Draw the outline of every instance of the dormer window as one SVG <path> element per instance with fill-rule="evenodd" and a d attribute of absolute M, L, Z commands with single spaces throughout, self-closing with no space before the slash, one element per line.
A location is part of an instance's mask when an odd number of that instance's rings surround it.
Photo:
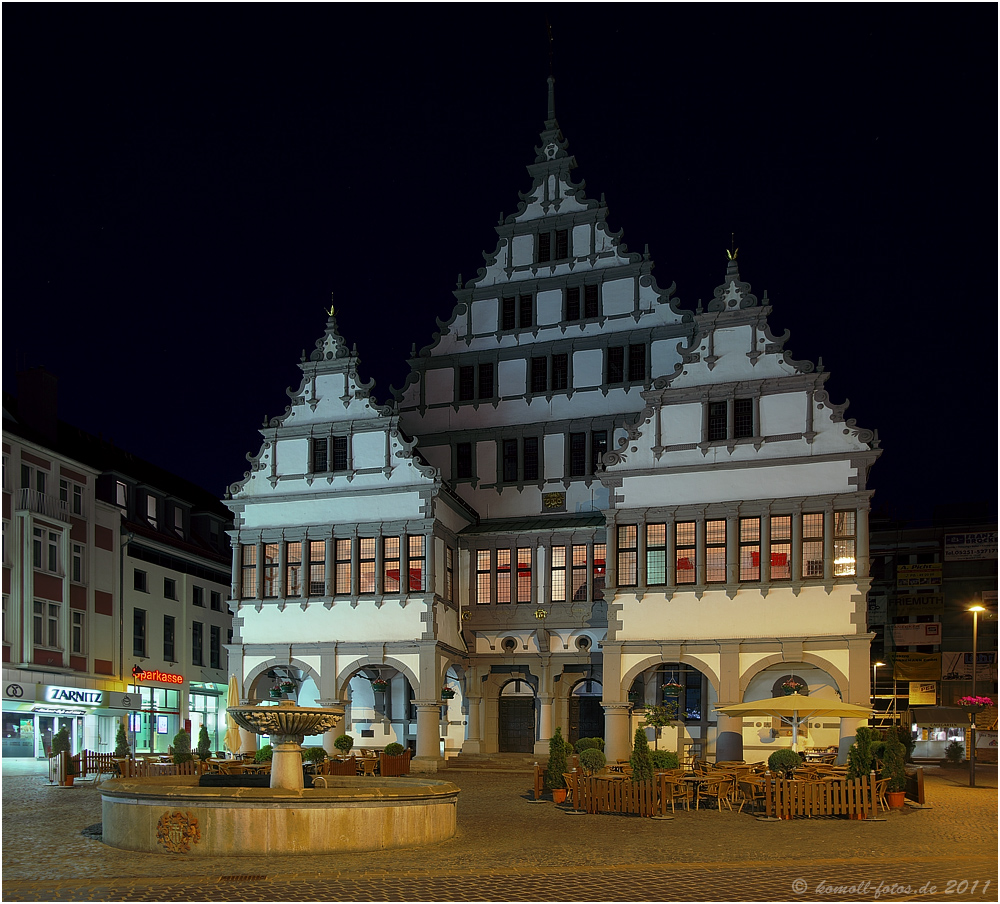
<path fill-rule="evenodd" d="M 537 263 L 543 263 L 554 261 L 563 260 L 569 257 L 569 231 L 564 229 L 550 232 L 540 232 L 537 237 Z"/>
<path fill-rule="evenodd" d="M 154 527 L 158 527 L 157 506 L 157 500 L 154 496 L 147 494 L 146 499 L 146 514 L 149 524 Z"/>

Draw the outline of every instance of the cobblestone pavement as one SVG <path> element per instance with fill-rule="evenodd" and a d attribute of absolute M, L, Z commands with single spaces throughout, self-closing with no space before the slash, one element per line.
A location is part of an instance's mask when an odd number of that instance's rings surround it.
<path fill-rule="evenodd" d="M 3 812 L 2 888 L 4 901 L 221 901 L 336 900 L 340 901 L 845 900 L 997 900 L 997 767 L 981 767 L 975 789 L 967 788 L 968 772 L 926 769 L 928 809 L 895 810 L 879 821 L 828 819 L 760 822 L 745 812 L 678 811 L 673 820 L 574 815 L 550 802 L 528 802 L 530 777 L 525 774 L 445 772 L 439 775 L 460 785 L 457 835 L 446 842 L 412 849 L 354 854 L 201 857 L 123 852 L 81 832 L 101 820 L 100 792 L 90 784 L 65 790 L 48 784 L 43 774 L 14 775 L 4 768 L 2 790 Z"/>

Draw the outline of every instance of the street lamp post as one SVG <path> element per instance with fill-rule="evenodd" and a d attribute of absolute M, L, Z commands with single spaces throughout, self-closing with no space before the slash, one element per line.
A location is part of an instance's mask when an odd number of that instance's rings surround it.
<path fill-rule="evenodd" d="M 877 691 L 877 668 L 886 664 L 881 661 L 875 661 L 872 665 L 873 676 L 872 685 L 872 703 L 873 713 L 876 709 Z"/>
<path fill-rule="evenodd" d="M 977 644 L 978 613 L 986 611 L 982 605 L 974 605 L 968 609 L 973 613 L 973 641 L 972 664 L 972 688 L 971 697 L 976 697 Z M 975 759 L 976 737 L 976 712 L 974 708 L 970 712 L 970 733 L 969 754 L 968 758 L 970 770 L 969 787 L 975 787 Z"/>

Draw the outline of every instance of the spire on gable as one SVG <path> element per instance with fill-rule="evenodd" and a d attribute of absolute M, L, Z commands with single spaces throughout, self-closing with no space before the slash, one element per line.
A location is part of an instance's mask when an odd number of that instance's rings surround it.
<path fill-rule="evenodd" d="M 562 134 L 555 113 L 555 78 L 550 74 L 547 80 L 548 91 L 547 100 L 547 114 L 543 129 L 540 133 L 540 144 L 535 149 L 536 157 L 533 165 L 528 166 L 529 173 L 534 177 L 550 174 L 554 171 L 566 174 L 576 166 L 576 161 L 566 150 L 568 143 Z"/>
<path fill-rule="evenodd" d="M 758 299 L 751 292 L 751 287 L 749 283 L 741 281 L 737 261 L 737 255 L 738 249 L 727 251 L 727 262 L 726 271 L 723 283 L 714 289 L 713 293 L 714 297 L 707 307 L 709 311 L 714 312 L 750 308 L 758 305 Z"/>
<path fill-rule="evenodd" d="M 315 342 L 315 348 L 310 354 L 308 360 L 322 366 L 317 368 L 318 372 L 341 372 L 348 369 L 356 369 L 357 361 L 356 351 L 349 353 L 345 340 L 339 332 L 335 315 L 335 308 L 331 305 L 327 312 L 327 320 L 324 334 Z M 304 351 L 300 365 L 304 370 L 306 359 Z"/>

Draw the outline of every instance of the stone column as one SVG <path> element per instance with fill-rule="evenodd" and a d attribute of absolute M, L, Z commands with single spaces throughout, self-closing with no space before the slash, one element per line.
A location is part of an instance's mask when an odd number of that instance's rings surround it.
<path fill-rule="evenodd" d="M 629 757 L 632 751 L 629 733 L 629 715 L 630 709 L 627 703 L 604 704 L 605 716 L 605 754 L 608 761 L 613 763 L 616 759 Z"/>
<path fill-rule="evenodd" d="M 472 754 L 482 753 L 481 744 L 481 710 L 482 696 L 471 696 L 467 694 L 465 698 L 468 708 L 466 732 L 466 738 L 463 745 L 463 751 Z"/>
<path fill-rule="evenodd" d="M 544 755 L 548 753 L 550 739 L 554 731 L 553 724 L 553 702 L 554 698 L 553 694 L 539 693 L 538 700 L 540 705 L 539 728 L 539 736 L 534 745 L 534 753 Z"/>
<path fill-rule="evenodd" d="M 740 642 L 721 642 L 719 687 L 718 692 L 720 704 L 740 703 Z M 743 760 L 743 716 L 727 716 L 719 713 L 717 726 L 716 761 Z"/>
<path fill-rule="evenodd" d="M 410 702 L 417 708 L 417 751 L 410 763 L 411 773 L 436 773 L 442 761 L 440 753 L 440 721 L 441 701 L 414 700 Z"/>

